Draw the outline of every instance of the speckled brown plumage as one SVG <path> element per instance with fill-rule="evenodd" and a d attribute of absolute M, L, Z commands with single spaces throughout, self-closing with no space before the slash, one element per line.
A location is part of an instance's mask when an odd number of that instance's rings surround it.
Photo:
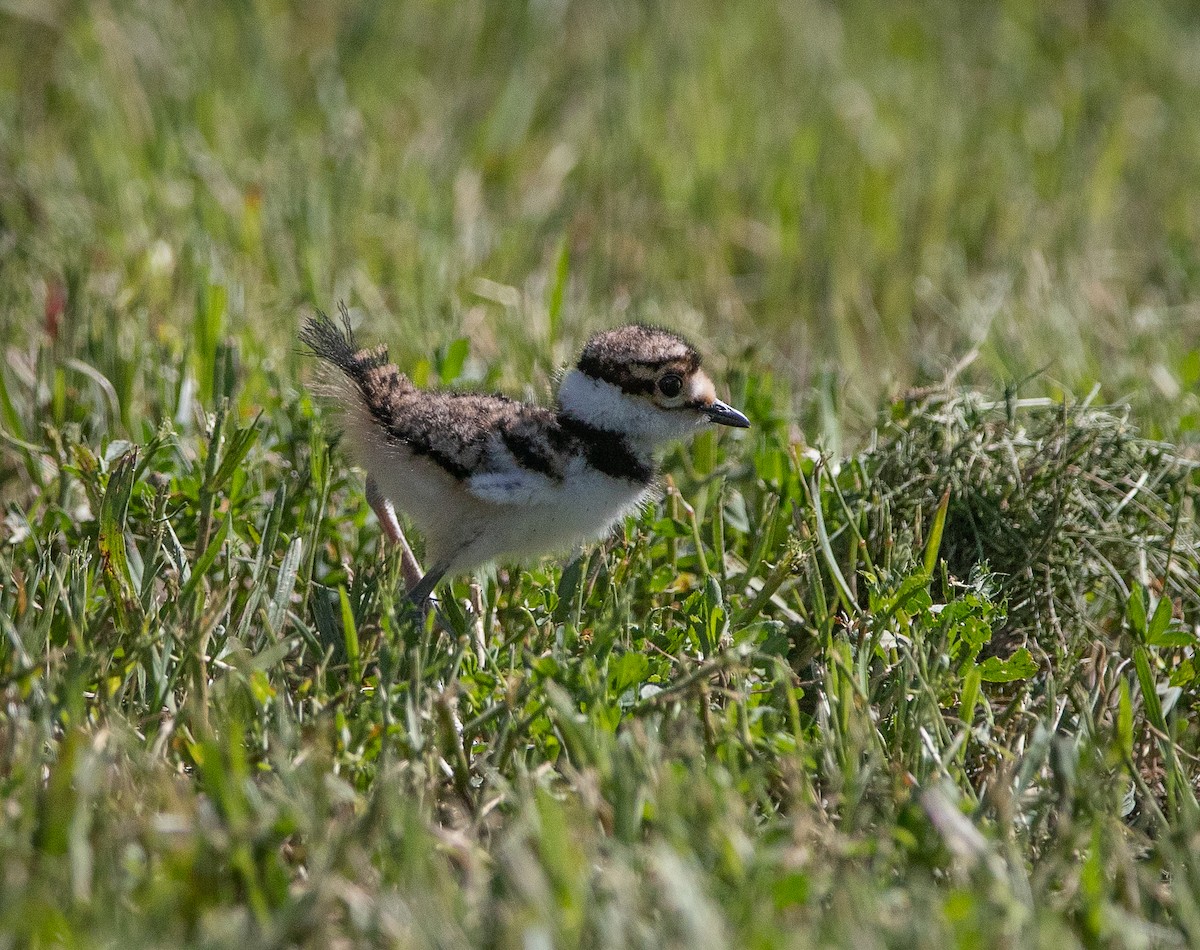
<path fill-rule="evenodd" d="M 341 330 L 322 312 L 301 331 L 301 339 L 315 354 L 340 368 L 357 388 L 383 435 L 428 458 L 460 481 L 478 474 L 500 469 L 490 441 L 497 435 L 520 466 L 560 481 L 571 456 L 583 455 L 604 474 L 646 485 L 653 479 L 653 469 L 643 462 L 620 435 L 566 420 L 550 409 L 522 403 L 501 395 L 419 390 L 389 360 L 386 346 L 357 350 L 347 318 Z"/>
<path fill-rule="evenodd" d="M 421 604 L 443 575 L 460 573 L 499 558 L 526 559 L 536 555 L 566 551 L 603 536 L 620 519 L 636 511 L 650 494 L 658 451 L 672 442 L 688 438 L 705 425 L 749 426 L 744 415 L 719 400 L 694 348 L 674 333 L 642 326 L 627 326 L 595 335 L 586 345 L 577 365 L 561 377 L 555 410 L 527 404 L 503 396 L 418 389 L 388 361 L 386 348 L 360 349 L 355 345 L 344 308 L 342 329 L 322 314 L 305 326 L 300 338 L 344 374 L 329 389 L 342 408 L 348 446 L 368 473 L 367 496 L 389 538 L 407 550 L 396 510 L 402 511 L 425 537 L 425 555 L 433 566 L 422 576 L 411 554 L 401 560 L 411 597 Z"/>

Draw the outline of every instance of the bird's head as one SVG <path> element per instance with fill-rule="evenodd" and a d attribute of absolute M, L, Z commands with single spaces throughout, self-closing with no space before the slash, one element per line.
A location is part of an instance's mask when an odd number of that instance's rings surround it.
<path fill-rule="evenodd" d="M 684 338 L 665 330 L 638 325 L 628 325 L 596 334 L 586 344 L 575 368 L 566 373 L 559 391 L 561 413 L 598 428 L 619 433 L 652 448 L 693 435 L 700 427 L 713 423 L 746 429 L 751 423 L 742 413 L 717 399 L 713 383 L 701 367 L 701 356 Z"/>

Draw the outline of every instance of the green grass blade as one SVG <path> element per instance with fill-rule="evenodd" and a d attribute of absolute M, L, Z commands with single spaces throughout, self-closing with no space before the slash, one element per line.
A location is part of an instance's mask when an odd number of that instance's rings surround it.
<path fill-rule="evenodd" d="M 296 580 L 301 565 L 303 552 L 303 541 L 297 537 L 290 544 L 280 565 L 274 592 L 267 611 L 267 626 L 277 638 L 281 635 L 286 614 L 291 598 L 295 590 Z"/>
<path fill-rule="evenodd" d="M 948 510 L 951 490 L 948 486 L 943 493 L 936 510 L 934 518 L 930 527 L 923 560 L 925 574 L 930 578 L 934 577 Z"/>

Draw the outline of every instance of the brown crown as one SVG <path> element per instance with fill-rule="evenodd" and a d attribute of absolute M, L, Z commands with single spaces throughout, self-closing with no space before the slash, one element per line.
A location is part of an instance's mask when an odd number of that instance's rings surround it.
<path fill-rule="evenodd" d="M 649 392 L 653 390 L 655 378 L 664 370 L 669 368 L 684 375 L 695 372 L 701 365 L 701 356 L 683 337 L 666 330 L 634 324 L 602 332 L 592 337 L 585 346 L 577 365 L 579 370 L 590 377 L 617 385 L 626 392 Z"/>

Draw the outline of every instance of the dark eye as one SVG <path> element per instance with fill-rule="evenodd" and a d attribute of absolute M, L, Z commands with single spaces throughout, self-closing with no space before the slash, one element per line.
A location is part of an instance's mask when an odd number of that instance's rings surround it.
<path fill-rule="evenodd" d="M 683 380 L 678 374 L 667 374 L 658 380 L 658 388 L 661 394 L 668 398 L 673 398 L 679 395 L 683 386 Z"/>

